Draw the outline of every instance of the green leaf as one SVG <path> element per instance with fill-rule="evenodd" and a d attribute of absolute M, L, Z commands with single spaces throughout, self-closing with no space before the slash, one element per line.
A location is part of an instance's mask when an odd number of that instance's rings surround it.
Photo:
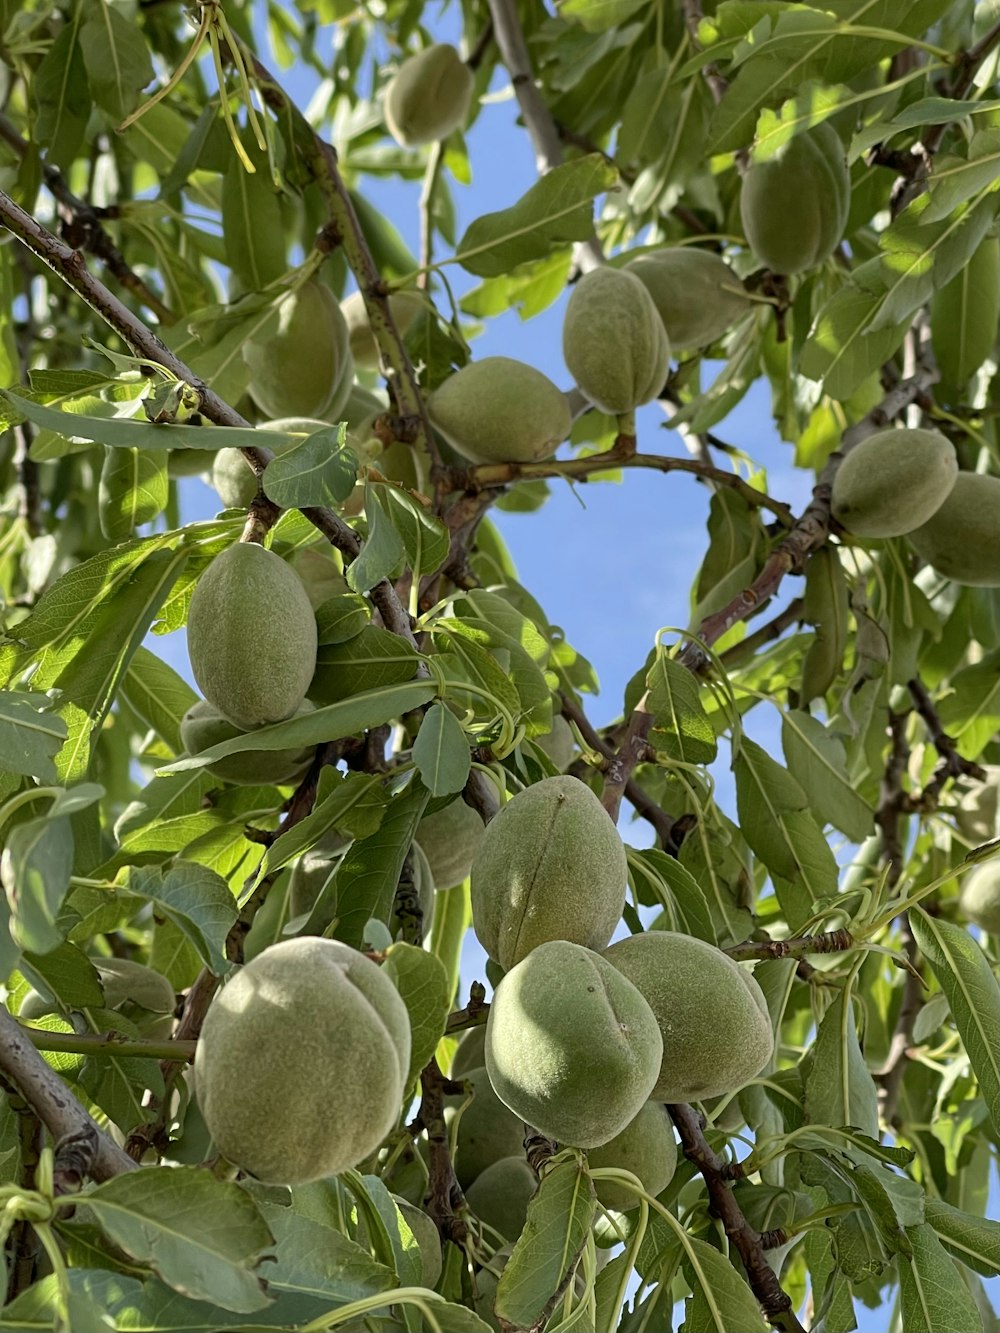
<path fill-rule="evenodd" d="M 782 715 L 782 744 L 789 770 L 805 792 L 810 808 L 817 817 L 831 824 L 855 842 L 861 843 L 873 830 L 874 811 L 858 793 L 846 768 L 846 756 L 843 743 L 815 718 L 798 710 L 790 710 Z"/>
<path fill-rule="evenodd" d="M 1 863 L 12 914 L 10 928 L 13 939 L 21 948 L 44 955 L 62 943 L 65 934 L 56 923 L 68 889 L 73 866 L 74 841 L 69 817 L 53 817 L 51 812 L 45 817 L 30 820 L 16 826 L 6 834 Z"/>
<path fill-rule="evenodd" d="M 0 1329 L 5 1333 L 37 1333 L 62 1327 L 77 1333 L 109 1333 L 118 1326 L 113 1320 L 118 1308 L 129 1309 L 138 1301 L 144 1286 L 134 1278 L 105 1270 L 69 1268 L 64 1273 L 47 1275 L 23 1291 L 0 1311 Z"/>
<path fill-rule="evenodd" d="M 197 695 L 180 675 L 146 648 L 140 645 L 130 662 L 118 694 L 147 725 L 157 732 L 175 754 L 181 753 L 184 747 L 180 737 L 179 725 L 184 714 L 198 699 Z"/>
<path fill-rule="evenodd" d="M 952 676 L 949 690 L 941 700 L 938 709 L 940 718 L 945 731 L 954 738 L 959 753 L 966 759 L 978 759 L 1000 729 L 1000 650 L 993 650 L 974 665 L 962 669 Z"/>
<path fill-rule="evenodd" d="M 741 1333 L 765 1333 L 768 1327 L 761 1314 L 759 1303 L 743 1277 L 719 1251 L 705 1242 L 690 1236 L 683 1243 L 685 1255 L 684 1269 L 692 1288 L 692 1295 L 686 1303 L 682 1333 L 730 1333 L 738 1328 Z"/>
<path fill-rule="evenodd" d="M 979 1085 L 979 1089 L 995 1131 L 1000 1133 L 1000 987 L 982 950 L 964 927 L 933 917 L 917 907 L 910 912 L 911 925 L 917 943 L 949 1001 L 952 1014 Z"/>
<path fill-rule="evenodd" d="M 445 1030 L 451 999 L 446 970 L 441 961 L 425 950 L 406 943 L 395 943 L 387 951 L 382 969 L 398 990 L 409 1014 L 412 1038 L 411 1060 L 407 1082 L 408 1088 L 431 1059 Z"/>
<path fill-rule="evenodd" d="M 469 741 L 459 721 L 446 705 L 437 702 L 429 708 L 424 716 L 412 748 L 412 756 L 423 783 L 434 797 L 449 795 L 463 790 L 468 780 L 471 764 Z"/>
<path fill-rule="evenodd" d="M 515 1327 L 528 1328 L 539 1325 L 571 1271 L 584 1244 L 596 1211 L 596 1197 L 587 1171 L 575 1161 L 565 1161 L 554 1166 L 543 1175 L 538 1189 L 528 1204 L 526 1223 L 500 1278 L 494 1303 L 497 1315 Z"/>
<path fill-rule="evenodd" d="M 222 177 L 221 202 L 221 218 L 227 261 L 242 290 L 259 292 L 283 275 L 287 267 L 284 228 L 280 203 L 266 160 L 249 133 L 243 133 L 242 140 L 244 147 L 257 169 L 251 174 L 234 154 Z"/>
<path fill-rule="evenodd" d="M 365 838 L 374 834 L 381 822 L 388 801 L 378 774 L 342 773 L 326 770 L 320 779 L 320 796 L 311 814 L 299 821 L 273 842 L 267 850 L 261 869 L 261 874 L 272 874 L 294 857 L 313 846 L 320 837 L 331 829 L 356 838 Z M 332 791 L 323 786 L 328 782 L 333 784 Z"/>
<path fill-rule="evenodd" d="M 285 508 L 308 506 L 336 506 L 350 495 L 356 482 L 358 461 L 356 455 L 346 444 L 346 424 L 342 422 L 313 433 L 291 448 L 283 451 L 269 462 L 262 476 L 263 489 L 270 499 Z"/>
<path fill-rule="evenodd" d="M 643 881 L 651 881 L 655 884 L 656 899 L 662 903 L 663 913 L 650 924 L 650 929 L 668 929 L 691 935 L 712 944 L 717 944 L 717 934 L 709 910 L 705 893 L 697 879 L 676 858 L 656 849 L 649 848 L 638 851 L 627 848 L 631 877 L 636 883 L 640 901 L 644 903 L 651 900 L 642 891 Z"/>
<path fill-rule="evenodd" d="M 919 1329 L 923 1333 L 982 1333 L 983 1326 L 980 1313 L 952 1260 L 929 1224 L 907 1228 L 912 1253 L 898 1258 L 901 1303 L 902 1329 Z"/>
<path fill-rule="evenodd" d="M 70 166 L 80 146 L 92 108 L 92 102 L 80 37 L 83 6 L 74 6 L 73 10 L 36 69 L 31 90 L 38 112 L 32 134 L 37 143 L 47 148 L 47 158 L 52 164 L 65 169 Z"/>
<path fill-rule="evenodd" d="M 183 756 L 157 771 L 163 775 L 207 766 L 223 758 L 249 750 L 278 750 L 311 746 L 338 739 L 379 726 L 429 701 L 436 694 L 436 685 L 424 680 L 374 688 L 349 698 L 221 742 L 193 756 Z"/>
<path fill-rule="evenodd" d="M 317 664 L 310 692 L 311 697 L 325 701 L 346 700 L 367 690 L 410 681 L 417 671 L 421 659 L 416 649 L 407 640 L 379 626 L 369 624 L 344 642 L 320 646 L 317 655 Z"/>
<path fill-rule="evenodd" d="M 139 92 L 155 77 L 152 63 L 141 29 L 130 21 L 107 0 L 84 0 L 85 21 L 79 33 L 91 92 L 96 103 L 117 121 L 124 119 L 137 105 Z"/>
<path fill-rule="evenodd" d="M 850 399 L 870 376 L 892 357 L 902 342 L 908 326 L 907 322 L 867 332 L 868 326 L 879 310 L 882 297 L 878 285 L 878 260 L 872 260 L 855 271 L 851 279 L 820 308 L 801 354 L 799 369 L 807 378 L 822 382 L 825 394 L 841 402 Z"/>
<path fill-rule="evenodd" d="M 564 20 L 577 22 L 588 32 L 602 32 L 618 27 L 639 10 L 647 6 L 649 0 L 566 0 L 559 8 L 560 17 Z"/>
<path fill-rule="evenodd" d="M 351 589 L 358 593 L 366 592 L 383 579 L 397 571 L 404 560 L 405 550 L 403 541 L 385 510 L 375 500 L 373 483 L 367 482 L 365 486 L 365 511 L 368 521 L 368 533 L 360 554 L 349 566 L 347 572 L 347 581 Z"/>
<path fill-rule="evenodd" d="M 985 1277 L 1000 1276 L 1000 1222 L 965 1212 L 941 1200 L 928 1198 L 925 1205 L 926 1220 L 951 1256 Z"/>
<path fill-rule="evenodd" d="M 220 1181 L 195 1167 L 177 1167 L 171 1170 L 139 1170 L 115 1177 L 88 1193 L 86 1203 L 107 1235 L 131 1257 L 149 1265 L 171 1288 L 194 1299 L 207 1300 L 239 1313 L 260 1310 L 271 1302 L 262 1279 L 253 1271 L 274 1239 L 250 1196 L 234 1184 Z"/>
<path fill-rule="evenodd" d="M 48 711 L 53 702 L 42 693 L 5 691 L 0 694 L 0 768 L 5 768 L 10 772 L 32 777 L 43 783 L 56 783 L 57 775 L 53 761 L 67 737 L 67 728 L 64 720 Z"/>
<path fill-rule="evenodd" d="M 618 171 L 600 154 L 592 153 L 555 168 L 545 175 L 512 207 L 477 218 L 468 228 L 460 241 L 454 258 L 469 272 L 484 278 L 505 274 L 523 263 L 543 258 L 555 248 L 573 242 L 586 240 L 593 231 L 593 200 L 616 184 Z"/>
<path fill-rule="evenodd" d="M 755 742 L 743 739 L 733 764 L 740 829 L 748 844 L 775 878 L 800 891 L 783 893 L 783 885 L 776 882 L 776 888 L 790 927 L 795 930 L 809 917 L 818 898 L 836 891 L 838 872 L 832 853 L 808 806 L 808 800 L 799 783 Z"/>
<path fill-rule="evenodd" d="M 401 537 L 407 560 L 415 579 L 437 571 L 448 557 L 451 545 L 449 532 L 444 523 L 402 487 L 389 483 L 372 483 L 369 492 L 380 506 L 397 534 Z"/>
<path fill-rule="evenodd" d="M 718 753 L 715 733 L 700 698 L 698 683 L 689 671 L 668 656 L 666 650 L 659 648 L 654 663 L 647 676 L 646 682 L 650 693 L 649 708 L 655 720 L 650 742 L 656 750 L 671 759 L 691 764 L 710 763 Z"/>
<path fill-rule="evenodd" d="M 379 829 L 373 836 L 356 841 L 348 851 L 337 874 L 338 904 L 344 905 L 336 937 L 354 947 L 360 947 L 368 920 L 388 921 L 403 865 L 429 796 L 428 792 L 417 782 L 412 789 L 394 798 L 387 808 Z"/>
<path fill-rule="evenodd" d="M 159 914 L 171 920 L 191 942 L 205 966 L 217 975 L 223 974 L 229 966 L 225 951 L 226 937 L 237 916 L 236 902 L 225 880 L 205 866 L 189 861 L 179 860 L 163 875 L 152 867 L 131 870 L 126 881 L 127 889 L 153 903 Z"/>
<path fill-rule="evenodd" d="M 164 510 L 168 496 L 168 481 L 166 456 L 139 449 L 114 449 L 105 447 L 98 494 L 98 509 L 102 533 L 112 543 L 125 541 L 134 536 L 138 527 L 155 519 Z"/>
<path fill-rule="evenodd" d="M 854 1126 L 873 1139 L 878 1136 L 878 1111 L 875 1085 L 862 1055 L 855 1024 L 853 1002 L 848 994 L 841 990 L 825 1013 L 819 1026 L 811 1065 L 805 1083 L 807 1117 L 812 1123 L 834 1126 Z"/>
<path fill-rule="evenodd" d="M 963 386 L 988 356 L 993 347 L 1000 318 L 1000 237 L 987 236 L 969 261 L 950 282 L 937 292 L 931 304 L 931 326 L 934 351 L 944 379 L 952 385 Z"/>
<path fill-rule="evenodd" d="M 370 623 L 372 616 L 371 606 L 362 595 L 353 593 L 339 593 L 331 597 L 316 609 L 317 633 L 319 646 L 344 643 L 358 635 Z"/>

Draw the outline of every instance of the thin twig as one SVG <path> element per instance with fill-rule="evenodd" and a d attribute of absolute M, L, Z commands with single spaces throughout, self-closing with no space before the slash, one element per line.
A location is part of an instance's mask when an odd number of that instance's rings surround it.
<path fill-rule="evenodd" d="M 849 929 L 841 929 L 822 933 L 785 939 L 747 940 L 727 947 L 722 950 L 736 961 L 762 960 L 766 961 L 788 958 L 802 959 L 810 955 L 849 951 L 857 945 Z"/>
<path fill-rule="evenodd" d="M 685 1156 L 695 1164 L 705 1181 L 712 1213 L 721 1220 L 727 1236 L 739 1254 L 750 1286 L 769 1322 L 786 1333 L 806 1333 L 794 1312 L 791 1299 L 783 1289 L 777 1276 L 767 1260 L 761 1235 L 748 1224 L 726 1177 L 726 1164 L 716 1155 L 705 1138 L 700 1117 L 689 1105 L 672 1103 L 667 1109 L 677 1128 Z"/>

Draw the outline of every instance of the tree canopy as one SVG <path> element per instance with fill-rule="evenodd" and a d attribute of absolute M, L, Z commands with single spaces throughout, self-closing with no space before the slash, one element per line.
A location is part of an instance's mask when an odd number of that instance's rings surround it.
<path fill-rule="evenodd" d="M 6 1283 L 0 1330 L 524 1330 L 842 1333 L 892 1324 L 907 1333 L 996 1333 L 1000 1224 L 989 1217 L 1000 1139 L 1000 597 L 1000 125 L 998 0 L 718 0 L 462 0 L 462 4 L 133 0 L 0 0 L 0 980 L 0 1180 Z M 528 513 L 542 544 L 553 486 L 673 484 L 694 476 L 706 535 L 684 628 L 657 630 L 605 726 L 592 709 L 600 672 L 559 629 L 564 609 L 523 584 L 491 511 Z M 475 175 L 504 179 L 503 162 L 468 150 L 501 96 L 513 97 L 538 180 L 491 212 L 476 209 Z M 755 385 L 769 390 L 774 427 L 812 491 L 804 508 L 778 493 L 726 421 Z M 525 322 L 558 309 L 566 374 L 559 385 L 517 355 L 478 356 L 476 335 L 511 309 Z M 387 181 L 413 183 L 415 216 L 388 217 L 374 200 Z M 628 531 L 617 534 L 621 580 L 663 581 L 633 558 Z M 176 671 L 163 638 L 186 627 L 191 671 Z M 196 475 L 219 494 L 215 517 L 194 517 Z M 766 713 L 773 747 L 749 734 Z M 469 976 L 471 941 L 490 958 Z"/>

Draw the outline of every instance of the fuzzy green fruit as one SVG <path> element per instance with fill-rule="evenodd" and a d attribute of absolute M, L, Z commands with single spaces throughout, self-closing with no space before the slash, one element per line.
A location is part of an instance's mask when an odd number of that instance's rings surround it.
<path fill-rule="evenodd" d="M 255 543 L 236 543 L 219 554 L 202 574 L 191 598 L 187 624 L 188 651 L 194 676 L 205 697 L 232 723 L 246 731 L 290 717 L 302 704 L 316 666 L 317 632 L 313 611 L 300 578 L 279 556 Z"/>
<path fill-rule="evenodd" d="M 677 1166 L 677 1148 L 671 1121 L 662 1104 L 648 1100 L 634 1120 L 609 1142 L 588 1152 L 589 1165 L 593 1168 L 615 1168 L 628 1171 L 637 1176 L 648 1194 L 655 1197 L 670 1183 Z M 604 1207 L 618 1211 L 627 1211 L 640 1205 L 637 1196 L 612 1182 L 602 1181 L 595 1184 L 598 1200 Z"/>
<path fill-rule="evenodd" d="M 841 242 L 847 221 L 851 198 L 850 179 L 841 139 L 831 125 L 825 122 L 791 139 L 778 157 L 752 164 L 744 176 L 741 189 L 740 210 L 746 239 L 759 262 L 776 273 L 795 274 L 822 264 Z"/>
<path fill-rule="evenodd" d="M 495 990 L 487 1024 L 486 1067 L 497 1096 L 517 1115 L 540 1132 L 564 1145 L 591 1148 L 605 1143 L 626 1128 L 651 1095 L 661 1064 L 663 1043 L 654 1013 L 634 985 L 602 956 L 573 943 L 559 940 L 541 944 L 506 974 Z"/>
<path fill-rule="evenodd" d="M 462 126 L 466 120 L 475 78 L 453 45 L 435 44 L 403 61 L 385 90 L 384 115 L 389 134 L 403 147 L 440 141 Z"/>
<path fill-rule="evenodd" d="M 566 939 L 590 949 L 601 950 L 610 939 L 624 909 L 627 868 L 625 848 L 613 822 L 591 790 L 575 776 L 549 777 L 515 795 L 489 823 L 471 871 L 471 895 L 474 929 L 485 950 L 507 971 L 539 945 L 551 940 Z"/>
<path fill-rule="evenodd" d="M 464 1077 L 469 1070 L 485 1065 L 485 1023 L 465 1032 L 459 1043 L 454 1056 L 449 1077 L 456 1080 Z"/>
<path fill-rule="evenodd" d="M 986 776 L 986 780 L 965 791 L 953 813 L 958 830 L 975 846 L 1000 836 L 1000 823 L 998 819 L 1000 799 L 1000 765 L 983 765 Z"/>
<path fill-rule="evenodd" d="M 484 838 L 485 827 L 479 814 L 458 795 L 449 805 L 421 819 L 416 832 L 416 840 L 425 854 L 435 886 L 440 889 L 448 889 L 463 882 L 469 875 L 474 857 Z"/>
<path fill-rule="evenodd" d="M 371 328 L 367 310 L 361 292 L 356 292 L 341 302 L 341 309 L 349 330 L 350 344 L 355 366 L 364 369 L 377 370 L 379 365 L 379 350 Z M 391 316 L 400 334 L 404 335 L 419 313 L 427 307 L 427 300 L 420 292 L 409 290 L 401 290 L 390 294 L 388 300 Z"/>
<path fill-rule="evenodd" d="M 546 375 L 523 362 L 502 356 L 492 356 L 470 363 L 448 378 L 434 391 L 427 404 L 432 425 L 461 456 L 475 463 L 531 462 L 550 457 L 570 432 L 572 420 L 567 398 Z"/>
<path fill-rule="evenodd" d="M 216 452 L 211 468 L 211 483 L 226 508 L 247 508 L 257 494 L 258 483 L 255 475 L 237 448 L 226 448 Z M 330 430 L 332 423 L 316 418 L 292 416 L 261 422 L 259 426 L 261 430 L 286 433 L 298 437 L 273 449 L 276 456 L 295 446 L 318 430 Z"/>
<path fill-rule="evenodd" d="M 645 931 L 614 943 L 602 955 L 635 985 L 650 1004 L 663 1038 L 662 1067 L 649 1097 L 660 1102 L 686 1102 L 737 1090 L 761 1071 L 773 1055 L 773 1036 L 764 996 L 754 978 L 715 946 L 690 936 L 669 931 Z"/>
<path fill-rule="evenodd" d="M 461 1080 L 471 1085 L 476 1096 L 462 1113 L 457 1132 L 455 1166 L 457 1178 L 464 1191 L 489 1166 L 504 1157 L 515 1156 L 522 1152 L 525 1132 L 523 1123 L 496 1095 L 485 1066 L 467 1070 Z M 447 1097 L 445 1117 L 449 1123 L 465 1099 L 461 1095 Z"/>
<path fill-rule="evenodd" d="M 276 331 L 264 342 L 249 340 L 242 347 L 243 358 L 251 372 L 250 393 L 262 412 L 272 418 L 299 416 L 318 418 L 335 415 L 347 400 L 354 376 L 347 325 L 335 296 L 326 285 L 312 278 L 280 300 Z"/>
<path fill-rule="evenodd" d="M 995 859 L 977 866 L 964 880 L 960 897 L 960 909 L 967 920 L 992 934 L 1000 935 L 1000 860 Z"/>
<path fill-rule="evenodd" d="M 308 766 L 314 752 L 312 747 L 294 749 L 247 751 L 219 760 L 208 766 L 208 771 L 222 779 L 237 785 L 264 785 L 285 783 L 301 775 Z M 180 723 L 180 734 L 187 753 L 195 756 L 215 745 L 247 733 L 234 725 L 211 703 L 203 699 L 187 710 Z M 299 712 L 312 711 L 313 705 L 306 700 Z"/>
<path fill-rule="evenodd" d="M 953 444 L 937 431 L 917 428 L 890 428 L 867 437 L 846 454 L 836 471 L 832 491 L 832 514 L 842 526 L 857 537 L 888 538 L 907 534 L 927 521 L 946 499 L 958 476 L 958 461 Z"/>
<path fill-rule="evenodd" d="M 1000 477 L 960 472 L 949 495 L 928 521 L 907 536 L 920 556 L 945 578 L 966 586 L 1000 587 Z"/>
<path fill-rule="evenodd" d="M 323 547 L 310 547 L 299 549 L 291 555 L 290 564 L 301 580 L 311 607 L 316 610 L 332 597 L 351 591 L 336 559 L 331 555 L 332 549 L 328 544 Z"/>
<path fill-rule="evenodd" d="M 271 946 L 237 972 L 213 1000 L 198 1042 L 194 1067 L 197 1100 L 218 1150 L 231 1162 L 268 1183 L 307 1183 L 352 1168 L 373 1152 L 395 1123 L 400 1110 L 410 1058 L 410 1026 L 406 1007 L 389 979 L 364 955 L 335 940 L 304 937 Z"/>
<path fill-rule="evenodd" d="M 489 1166 L 478 1176 L 466 1193 L 466 1200 L 478 1218 L 508 1241 L 516 1241 L 524 1226 L 528 1204 L 538 1186 L 538 1178 L 522 1154 L 500 1159 Z"/>
<path fill-rule="evenodd" d="M 613 416 L 626 413 L 654 399 L 666 383 L 671 349 L 664 324 L 644 283 L 630 271 L 603 266 L 586 273 L 574 287 L 565 312 L 562 343 L 565 362 L 582 394 L 600 410 Z"/>
<path fill-rule="evenodd" d="M 626 265 L 626 271 L 639 278 L 651 296 L 664 325 L 672 351 L 703 347 L 715 341 L 748 313 L 754 303 L 743 293 L 741 281 L 720 256 L 713 252 L 681 246 L 667 247 L 641 255 Z"/>

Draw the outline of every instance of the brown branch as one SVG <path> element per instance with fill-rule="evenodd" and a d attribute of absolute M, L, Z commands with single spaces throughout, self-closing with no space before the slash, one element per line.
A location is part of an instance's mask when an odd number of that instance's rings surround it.
<path fill-rule="evenodd" d="M 0 1006 L 0 1070 L 19 1090 L 22 1096 L 55 1140 L 84 1133 L 97 1135 L 97 1142 L 90 1173 L 95 1180 L 101 1181 L 135 1168 L 136 1163 L 99 1129 L 96 1123 L 68 1088 L 65 1082 L 46 1062 L 34 1047 L 25 1032 L 4 1007 Z"/>
<path fill-rule="evenodd" d="M 18 1167 L 18 1181 L 25 1190 L 34 1189 L 35 1175 L 44 1143 L 44 1126 L 15 1085 L 0 1076 L 0 1084 L 11 1110 L 16 1117 L 19 1156 Z M 10 1301 L 34 1282 L 36 1275 L 36 1266 L 40 1248 L 31 1223 L 22 1216 L 14 1225 L 6 1242 L 9 1259 L 5 1300 Z"/>
<path fill-rule="evenodd" d="M 71 191 L 61 171 L 50 163 L 43 163 L 42 170 L 45 184 L 57 202 L 61 225 L 61 236 L 73 249 L 84 250 L 95 255 L 122 286 L 128 290 L 164 324 L 176 323 L 177 316 L 130 266 L 102 223 L 97 211 Z M 13 150 L 18 157 L 23 159 L 30 146 L 6 116 L 0 115 L 0 136 Z"/>
<path fill-rule="evenodd" d="M 849 930 L 842 929 L 813 935 L 802 936 L 785 939 L 747 940 L 723 949 L 724 953 L 736 961 L 765 960 L 775 960 L 789 957 L 803 960 L 808 955 L 848 951 L 856 946 L 854 938 Z"/>
<path fill-rule="evenodd" d="M 429 1177 L 425 1208 L 437 1227 L 442 1240 L 449 1240 L 461 1246 L 468 1236 L 468 1226 L 456 1212 L 464 1206 L 464 1196 L 456 1178 L 449 1148 L 448 1131 L 444 1118 L 444 1097 L 446 1093 L 463 1091 L 461 1084 L 454 1084 L 445 1078 L 436 1060 L 432 1059 L 420 1074 L 421 1102 L 413 1127 L 415 1131 L 426 1130 L 429 1144 Z"/>
<path fill-rule="evenodd" d="M 753 506 L 769 509 L 785 527 L 792 528 L 794 519 L 789 507 L 751 486 L 736 474 L 696 458 L 683 458 L 636 452 L 623 449 L 617 446 L 601 453 L 567 460 L 551 460 L 527 463 L 494 463 L 479 465 L 454 473 L 451 483 L 456 488 L 473 492 L 485 489 L 505 486 L 519 480 L 546 478 L 569 478 L 585 482 L 594 474 L 614 468 L 647 468 L 666 473 L 679 471 L 688 473 L 736 491 Z"/>
<path fill-rule="evenodd" d="M 481 982 L 475 981 L 471 984 L 469 1003 L 462 1009 L 454 1011 L 447 1017 L 445 1036 L 474 1027 L 484 1025 L 488 1017 L 490 1006 L 485 999 L 485 988 Z"/>
<path fill-rule="evenodd" d="M 955 740 L 946 733 L 930 694 L 918 676 L 906 683 L 917 712 L 925 724 L 941 761 L 920 796 L 913 801 L 913 810 L 926 815 L 936 809 L 941 792 L 948 781 L 965 776 L 971 777 L 979 781 L 985 781 L 986 774 L 983 768 L 974 761 L 965 759 L 958 751 Z"/>
<path fill-rule="evenodd" d="M 723 652 L 720 656 L 721 663 L 727 668 L 741 664 L 746 658 L 754 656 L 760 648 L 780 637 L 788 627 L 798 622 L 801 618 L 803 607 L 803 599 L 797 596 L 776 616 L 753 633 Z"/>
<path fill-rule="evenodd" d="M 689 1105 L 670 1104 L 667 1109 L 677 1128 L 685 1155 L 698 1169 L 705 1181 L 709 1197 L 711 1213 L 722 1221 L 727 1236 L 739 1254 L 750 1286 L 769 1322 L 786 1333 L 806 1333 L 794 1312 L 791 1299 L 782 1288 L 779 1280 L 767 1260 L 761 1234 L 755 1231 L 746 1220 L 727 1179 L 726 1164 L 716 1155 L 705 1138 L 700 1117 Z"/>

